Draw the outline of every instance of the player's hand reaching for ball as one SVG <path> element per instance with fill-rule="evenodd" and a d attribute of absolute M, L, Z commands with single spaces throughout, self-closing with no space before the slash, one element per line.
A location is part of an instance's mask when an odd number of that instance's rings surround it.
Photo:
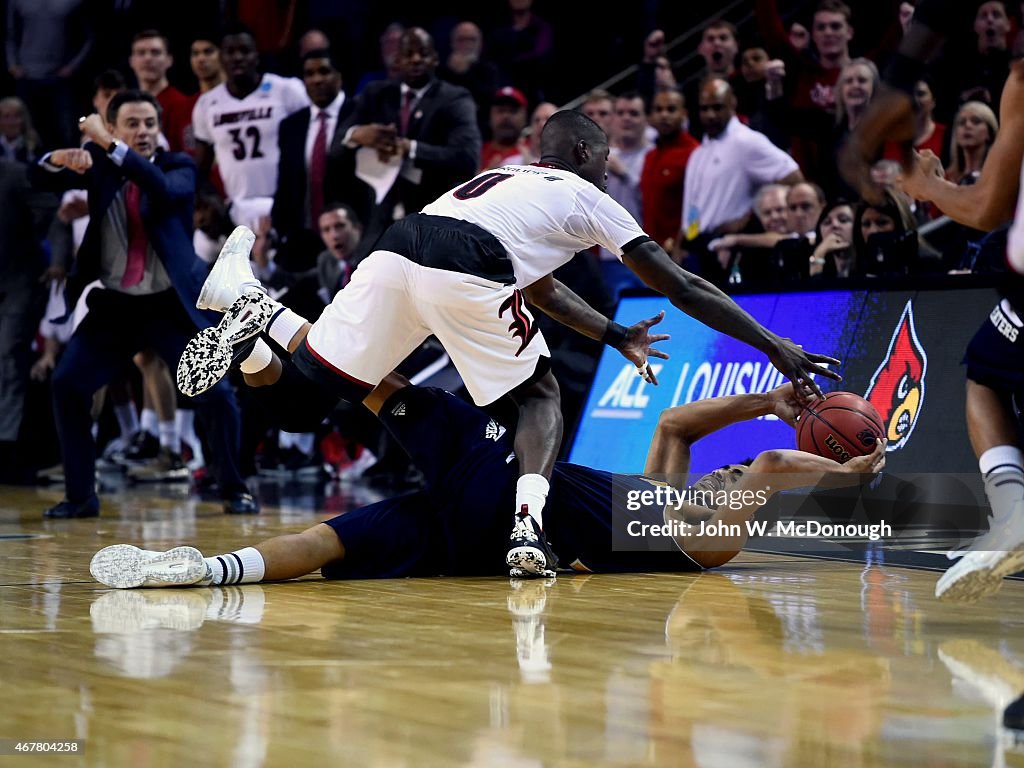
<path fill-rule="evenodd" d="M 787 382 L 765 394 L 772 405 L 772 413 L 785 423 L 792 427 L 796 426 L 797 420 L 804 407 L 797 397 L 792 383 Z"/>
<path fill-rule="evenodd" d="M 769 359 L 778 370 L 789 378 L 794 387 L 794 391 L 798 400 L 804 404 L 814 396 L 824 397 L 824 393 L 811 377 L 816 375 L 840 382 L 843 377 L 823 365 L 840 365 L 840 360 L 828 356 L 806 352 L 791 340 L 786 338 L 777 338 L 773 349 L 768 352 Z"/>
<path fill-rule="evenodd" d="M 652 346 L 656 343 L 670 339 L 669 334 L 650 334 L 650 328 L 663 320 L 665 312 L 661 311 L 657 316 L 641 321 L 626 329 L 626 336 L 623 342 L 616 347 L 621 354 L 637 366 L 638 374 L 651 384 L 657 386 L 658 382 L 648 361 L 649 357 L 664 359 L 670 359 L 668 354 Z"/>
<path fill-rule="evenodd" d="M 842 464 L 842 471 L 857 474 L 869 474 L 873 475 L 877 474 L 883 470 L 885 466 L 886 444 L 886 439 L 877 439 L 875 448 L 870 454 L 854 457 Z"/>

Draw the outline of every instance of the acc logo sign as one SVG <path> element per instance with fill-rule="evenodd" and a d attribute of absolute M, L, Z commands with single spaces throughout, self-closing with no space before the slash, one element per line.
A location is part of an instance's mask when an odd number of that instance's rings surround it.
<path fill-rule="evenodd" d="M 887 452 L 898 450 L 907 443 L 919 417 L 924 404 L 927 355 L 917 337 L 911 301 L 908 301 L 892 337 L 884 360 L 875 372 L 864 397 L 879 411 L 888 440 Z"/>

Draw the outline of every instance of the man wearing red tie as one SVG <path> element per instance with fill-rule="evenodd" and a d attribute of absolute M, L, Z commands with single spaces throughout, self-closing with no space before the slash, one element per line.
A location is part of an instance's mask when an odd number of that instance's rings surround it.
<path fill-rule="evenodd" d="M 342 158 L 353 158 L 360 148 L 375 149 L 380 160 L 400 162 L 401 168 L 395 183 L 367 217 L 356 207 L 366 223 L 364 243 L 372 245 L 387 226 L 400 216 L 415 213 L 454 187 L 466 182 L 476 174 L 480 162 L 481 140 L 476 114 L 476 105 L 469 90 L 438 79 L 435 74 L 439 61 L 432 36 L 422 28 L 409 28 L 401 36 L 398 58 L 401 80 L 376 81 L 367 86 L 356 101 L 353 114 L 343 129 L 342 142 L 333 149 Z"/>
<path fill-rule="evenodd" d="M 192 212 L 196 183 L 196 165 L 186 154 L 158 152 L 161 109 L 153 95 L 139 91 L 124 91 L 110 100 L 105 121 L 98 113 L 80 120 L 80 130 L 90 141 L 81 149 L 60 149 L 46 155 L 34 170 L 35 185 L 57 191 L 78 187 L 88 189 L 90 223 L 66 284 L 67 315 L 71 313 L 85 286 L 96 279 L 102 284 L 89 295 L 89 313 L 75 332 L 53 374 L 52 391 L 66 479 L 65 500 L 45 512 L 47 517 L 60 519 L 98 516 L 99 504 L 94 483 L 95 445 L 91 432 L 90 408 L 94 392 L 117 376 L 140 349 L 154 349 L 174 369 L 191 334 L 211 324 L 212 317 L 194 307 L 207 270 L 192 248 Z M 207 431 L 215 471 L 225 502 L 225 513 L 252 513 L 259 510 L 238 472 L 239 413 L 232 389 L 224 381 L 197 405 Z"/>
<path fill-rule="evenodd" d="M 330 146 L 343 134 L 339 129 L 352 113 L 353 103 L 342 89 L 342 77 L 327 49 L 313 49 L 302 57 L 303 80 L 311 105 L 283 119 L 278 130 L 279 156 L 276 189 L 271 217 L 277 248 L 275 263 L 291 271 L 304 271 L 314 268 L 316 256 L 324 247 L 317 233 L 319 217 L 330 204 L 340 202 L 353 203 L 363 217 L 369 214 L 369 199 L 362 183 L 354 180 L 354 168 L 329 155 Z"/>

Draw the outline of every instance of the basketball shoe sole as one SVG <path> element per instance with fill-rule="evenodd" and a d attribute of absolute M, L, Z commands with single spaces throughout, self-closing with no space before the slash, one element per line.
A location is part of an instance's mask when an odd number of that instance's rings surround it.
<path fill-rule="evenodd" d="M 1005 578 L 1024 569 L 1024 541 L 1019 541 L 1016 545 L 1005 550 L 995 551 L 968 551 L 940 577 L 936 584 L 935 597 L 944 600 L 963 602 L 975 602 L 992 595 L 999 591 Z"/>
<path fill-rule="evenodd" d="M 112 545 L 102 549 L 93 556 L 90 565 L 90 574 L 98 581 L 106 586 L 119 589 L 146 587 L 186 586 L 198 583 L 208 577 L 208 567 L 200 551 L 192 547 L 178 547 L 162 552 L 145 550 L 131 545 Z"/>
<path fill-rule="evenodd" d="M 189 341 L 178 364 L 176 378 L 179 390 L 187 396 L 194 397 L 210 389 L 226 375 L 234 358 L 234 346 L 260 333 L 271 319 L 276 309 L 275 303 L 264 293 L 254 290 L 240 296 L 227 310 L 217 326 L 204 329 Z"/>

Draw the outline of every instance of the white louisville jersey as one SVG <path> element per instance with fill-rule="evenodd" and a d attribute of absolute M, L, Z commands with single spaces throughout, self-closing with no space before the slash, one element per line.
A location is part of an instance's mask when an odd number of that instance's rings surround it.
<path fill-rule="evenodd" d="M 423 208 L 423 213 L 468 221 L 491 233 L 501 242 L 513 262 L 517 288 L 525 288 L 569 261 L 575 253 L 600 245 L 621 259 L 624 247 L 648 237 L 633 218 L 618 202 L 578 175 L 561 169 L 532 165 L 528 166 L 505 166 L 482 173 Z"/>
<path fill-rule="evenodd" d="M 273 197 L 276 188 L 279 156 L 278 133 L 280 122 L 286 117 L 310 105 L 302 80 L 295 78 L 286 78 L 267 73 L 254 91 L 241 100 L 232 96 L 223 83 L 199 97 L 195 105 L 192 118 L 195 137 L 212 145 L 228 199 L 233 200 L 257 197 Z"/>

